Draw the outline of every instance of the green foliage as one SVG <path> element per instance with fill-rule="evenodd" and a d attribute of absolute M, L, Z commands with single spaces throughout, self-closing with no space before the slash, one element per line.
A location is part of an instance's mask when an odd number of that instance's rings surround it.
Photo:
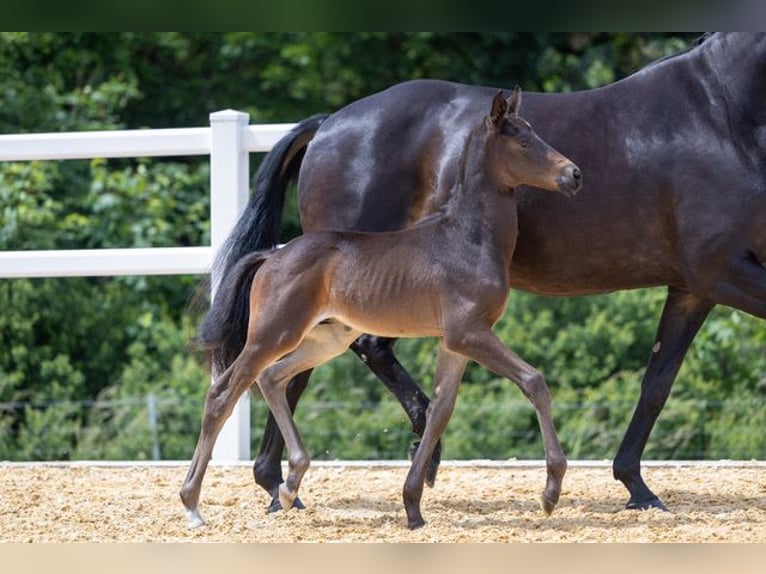
<path fill-rule="evenodd" d="M 616 81 L 650 61 L 687 47 L 696 34 L 572 33 L 46 33 L 0 32 L 0 133 L 205 126 L 210 112 L 229 107 L 249 112 L 252 122 L 290 122 L 321 111 L 327 112 L 402 80 L 425 77 L 535 90 L 575 91 Z M 191 457 L 209 378 L 201 359 L 186 346 L 198 318 L 184 311 L 199 277 L 115 277 L 0 281 L 0 460 L 150 458 L 156 446 L 164 459 Z M 209 242 L 208 163 L 190 158 L 6 163 L 0 164 L 0 250 L 202 245 Z M 514 292 L 496 331 L 513 349 L 544 373 L 554 393 L 554 415 L 567 453 L 574 458 L 606 458 L 614 454 L 635 405 L 664 295 L 661 289 L 574 299 L 549 299 Z M 647 449 L 648 458 L 765 458 L 766 328 L 763 322 L 726 309 L 716 309 L 697 338 Z M 296 415 L 310 451 L 318 458 L 402 458 L 415 437 L 399 405 L 358 359 L 348 354 L 316 370 Z M 540 458 L 543 452 L 533 410 L 516 387 L 471 364 L 444 440 L 446 458 Z M 396 345 L 402 363 L 428 391 L 434 370 L 436 341 L 404 339 Z M 283 239 L 300 233 L 294 193 L 287 198 Z M 257 447 L 267 408 L 259 397 L 253 397 L 253 448 Z M 150 395 L 157 406 L 154 427 L 149 416 Z"/>
<path fill-rule="evenodd" d="M 135 335 L 126 350 L 126 359 L 115 381 L 99 393 L 79 440 L 75 458 L 95 459 L 151 459 L 154 440 L 148 416 L 148 396 L 153 395 L 157 404 L 157 441 L 162 458 L 179 459 L 191 457 L 199 424 L 200 413 L 209 376 L 194 354 L 189 352 L 186 341 L 192 328 L 189 318 L 182 319 L 180 327 L 172 321 L 146 312 L 137 317 Z"/>

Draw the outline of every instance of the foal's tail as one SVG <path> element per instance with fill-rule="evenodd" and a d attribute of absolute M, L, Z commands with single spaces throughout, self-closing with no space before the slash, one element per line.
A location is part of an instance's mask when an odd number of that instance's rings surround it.
<path fill-rule="evenodd" d="M 262 250 L 245 255 L 222 277 L 211 305 L 201 323 L 193 342 L 199 348 L 207 352 L 214 373 L 222 373 L 236 358 L 244 346 L 247 335 L 249 316 L 251 286 L 257 272 L 273 250 Z"/>
<path fill-rule="evenodd" d="M 220 278 L 221 286 L 212 285 L 217 292 L 216 301 L 204 320 L 197 338 L 209 352 L 212 365 L 221 372 L 231 364 L 244 346 L 250 306 L 241 297 L 247 298 L 250 282 L 239 284 L 244 293 L 236 295 L 237 304 L 233 295 L 227 296 L 232 308 L 225 308 L 218 301 L 224 282 L 232 286 L 231 278 L 227 278 L 240 260 L 254 251 L 273 248 L 277 243 L 287 184 L 296 176 L 305 153 L 306 147 L 328 115 L 318 114 L 302 121 L 280 140 L 264 158 L 254 178 L 253 192 L 245 209 L 229 236 L 215 257 L 212 268 L 214 277 Z"/>

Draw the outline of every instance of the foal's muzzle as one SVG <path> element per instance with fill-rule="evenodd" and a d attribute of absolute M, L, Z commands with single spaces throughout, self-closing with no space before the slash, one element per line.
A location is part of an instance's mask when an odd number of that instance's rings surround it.
<path fill-rule="evenodd" d="M 571 163 L 564 168 L 557 179 L 557 183 L 561 192 L 568 196 L 573 196 L 579 191 L 582 186 L 583 177 L 581 171 L 575 164 Z"/>

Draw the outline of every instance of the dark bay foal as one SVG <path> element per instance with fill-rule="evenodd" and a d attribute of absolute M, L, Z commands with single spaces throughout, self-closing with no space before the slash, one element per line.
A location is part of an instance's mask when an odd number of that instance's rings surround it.
<path fill-rule="evenodd" d="M 509 268 L 517 237 L 517 214 L 513 189 L 524 184 L 573 195 L 582 184 L 579 168 L 540 139 L 518 113 L 521 96 L 518 88 L 507 101 L 500 92 L 493 98 L 490 114 L 481 120 L 468 137 L 460 161 L 460 175 L 446 210 L 402 231 L 383 233 L 319 232 L 303 235 L 277 251 L 253 253 L 241 260 L 223 280 L 210 310 L 199 330 L 199 343 L 212 350 L 225 335 L 226 317 L 241 305 L 249 305 L 249 322 L 246 345 L 231 366 L 212 384 L 207 395 L 200 435 L 181 494 L 190 527 L 204 524 L 198 508 L 201 485 L 218 432 L 241 395 L 256 381 L 287 443 L 289 467 L 287 480 L 278 487 L 282 507 L 290 509 L 310 461 L 286 400 L 286 386 L 293 376 L 342 354 L 363 332 L 390 337 L 440 337 L 440 345 L 426 427 L 402 491 L 410 529 L 424 525 L 420 505 L 428 461 L 451 416 L 464 370 L 469 359 L 516 383 L 536 409 L 546 457 L 547 481 L 541 500 L 544 511 L 550 514 L 558 501 L 567 464 L 552 422 L 550 392 L 542 375 L 504 346 L 491 330 L 506 306 L 509 289 Z"/>

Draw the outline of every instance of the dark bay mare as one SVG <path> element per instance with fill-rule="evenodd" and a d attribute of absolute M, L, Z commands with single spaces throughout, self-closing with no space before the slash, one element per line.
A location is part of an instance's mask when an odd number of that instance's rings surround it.
<path fill-rule="evenodd" d="M 627 508 L 665 507 L 641 477 L 641 455 L 689 346 L 714 305 L 727 305 L 759 317 L 766 317 L 766 85 L 766 33 L 716 33 L 689 50 L 654 63 L 627 78 L 602 88 L 567 94 L 525 94 L 525 114 L 543 138 L 576 162 L 588 176 L 581 194 L 571 200 L 522 188 L 517 193 L 520 232 L 510 272 L 512 287 L 543 295 L 574 296 L 662 285 L 669 288 L 634 414 L 613 462 L 614 475 L 631 492 Z M 304 230 L 349 229 L 376 231 L 401 228 L 437 210 L 445 202 L 457 176 L 457 158 L 471 126 L 482 115 L 493 88 L 424 80 L 404 83 L 351 104 L 328 117 L 318 116 L 303 121 L 268 154 L 258 173 L 252 199 L 216 263 L 225 270 L 250 251 L 275 244 L 287 181 L 298 173 L 299 210 Z M 402 403 L 417 434 L 423 432 L 427 399 L 398 362 L 392 351 L 394 339 L 362 336 L 352 347 Z M 254 469 L 255 481 L 274 496 L 281 481 L 280 459 L 284 442 L 270 419 Z M 244 344 L 246 312 L 215 359 L 229 365 Z M 293 408 L 309 377 L 308 371 L 295 378 L 287 390 Z M 438 461 L 438 445 L 429 477 L 432 481 Z"/>
<path fill-rule="evenodd" d="M 543 439 L 548 477 L 541 501 L 546 514 L 552 512 L 559 498 L 566 462 L 552 423 L 550 391 L 541 375 L 502 344 L 490 329 L 503 313 L 510 288 L 508 272 L 517 236 L 517 215 L 513 188 L 526 183 L 572 196 L 582 185 L 578 167 L 541 140 L 517 113 L 521 96 L 518 88 L 507 101 L 500 92 L 486 99 L 487 116 L 474 123 L 464 144 L 452 197 L 444 212 L 405 230 L 379 233 L 332 231 L 307 233 L 278 250 L 254 252 L 244 258 L 222 278 L 216 297 L 200 327 L 197 341 L 203 348 L 216 349 L 228 335 L 228 320 L 244 305 L 250 308 L 246 342 L 236 360 L 216 379 L 208 391 L 199 440 L 181 494 L 191 527 L 204 524 L 198 509 L 201 484 L 218 432 L 243 393 L 256 382 L 288 444 L 289 474 L 278 493 L 282 507 L 291 507 L 310 462 L 287 401 L 286 388 L 292 377 L 342 354 L 363 332 L 390 337 L 434 336 L 440 339 L 433 390 L 424 432 L 403 488 L 403 496 L 410 529 L 424 525 L 420 505 L 428 462 L 453 410 L 460 381 L 469 358 L 516 383 L 535 408 Z"/>

